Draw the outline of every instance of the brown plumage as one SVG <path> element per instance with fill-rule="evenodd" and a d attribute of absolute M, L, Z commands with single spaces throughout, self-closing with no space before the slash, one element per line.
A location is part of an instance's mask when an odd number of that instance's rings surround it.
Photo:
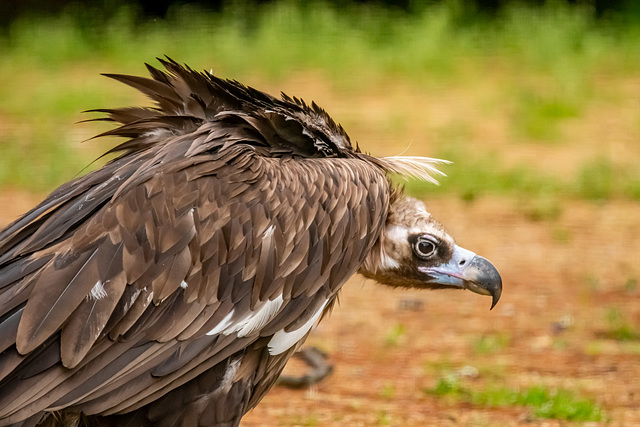
<path fill-rule="evenodd" d="M 152 78 L 108 75 L 145 93 L 155 102 L 154 107 L 98 110 L 120 126 L 103 134 L 128 138 L 111 151 L 120 155 L 102 168 L 63 185 L 0 234 L 0 425 L 78 425 L 232 426 L 269 391 L 287 361 L 305 339 L 314 323 L 331 308 L 343 283 L 356 272 L 394 286 L 465 288 L 493 296 L 494 305 L 502 291 L 499 275 L 487 260 L 454 245 L 453 240 L 417 200 L 407 198 L 389 183 L 389 172 L 431 179 L 437 160 L 405 157 L 377 159 L 354 149 L 346 133 L 320 107 L 283 95 L 280 100 L 236 82 L 193 71 L 170 60 L 160 60 L 166 71 L 147 66 Z"/>

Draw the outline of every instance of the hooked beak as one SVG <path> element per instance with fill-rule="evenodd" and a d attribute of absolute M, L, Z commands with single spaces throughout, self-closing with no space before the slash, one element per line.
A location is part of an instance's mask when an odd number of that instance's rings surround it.
<path fill-rule="evenodd" d="M 475 293 L 492 296 L 492 302 L 491 309 L 495 306 L 500 298 L 502 290 L 502 282 L 501 277 L 496 268 L 486 259 L 470 251 L 456 245 L 451 259 L 449 263 L 440 265 L 435 267 L 417 267 L 421 272 L 431 277 L 433 283 L 449 287 L 453 287 L 463 289 L 467 289 Z"/>

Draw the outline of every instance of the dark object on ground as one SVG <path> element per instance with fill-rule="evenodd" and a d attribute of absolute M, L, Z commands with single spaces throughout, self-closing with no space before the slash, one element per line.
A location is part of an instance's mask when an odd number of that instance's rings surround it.
<path fill-rule="evenodd" d="M 300 376 L 281 375 L 278 379 L 277 385 L 289 388 L 296 389 L 308 388 L 320 382 L 329 376 L 333 371 L 333 366 L 327 362 L 328 356 L 326 353 L 315 347 L 306 347 L 295 353 L 293 357 L 303 360 L 310 369 L 307 374 Z"/>

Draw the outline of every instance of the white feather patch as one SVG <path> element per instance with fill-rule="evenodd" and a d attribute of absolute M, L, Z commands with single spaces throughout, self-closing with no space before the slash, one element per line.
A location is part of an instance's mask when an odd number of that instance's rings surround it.
<path fill-rule="evenodd" d="M 146 291 L 146 287 L 143 289 L 137 289 L 133 294 L 128 302 L 126 303 L 125 304 L 124 310 L 125 312 L 129 310 L 133 305 L 140 293 L 144 290 Z"/>
<path fill-rule="evenodd" d="M 270 300 L 264 303 L 262 307 L 243 320 L 242 324 L 238 330 L 238 337 L 244 337 L 261 328 L 269 322 L 278 312 L 282 306 L 283 302 L 283 298 L 281 294 L 273 300 Z"/>
<path fill-rule="evenodd" d="M 404 242 L 408 240 L 409 231 L 407 227 L 400 225 L 388 225 L 385 231 L 386 239 L 396 242 Z"/>
<path fill-rule="evenodd" d="M 266 229 L 263 235 L 264 240 L 265 239 L 270 237 L 274 234 L 275 228 L 275 227 L 276 226 L 272 225 Z"/>
<path fill-rule="evenodd" d="M 94 286 L 91 290 L 89 295 L 91 299 L 98 300 L 107 297 L 107 293 L 104 288 L 103 284 L 101 280 L 98 280 Z"/>
<path fill-rule="evenodd" d="M 233 383 L 233 380 L 240 364 L 241 360 L 242 359 L 238 358 L 230 362 L 223 376 L 222 383 L 222 388 L 228 391 Z"/>
<path fill-rule="evenodd" d="M 438 169 L 437 165 L 452 163 L 446 160 L 425 157 L 413 156 L 393 156 L 380 159 L 382 163 L 388 170 L 401 176 L 406 179 L 413 178 L 433 183 L 437 185 L 439 183 L 435 176 L 445 176 L 445 174 Z"/>
<path fill-rule="evenodd" d="M 232 324 L 232 320 L 231 320 L 235 311 L 236 310 L 231 310 L 222 320 L 222 321 L 215 326 L 211 331 L 207 332 L 206 336 L 207 335 L 214 335 L 219 333 L 223 331 L 227 328 Z"/>
<path fill-rule="evenodd" d="M 183 280 L 180 285 L 180 286 L 182 289 L 186 289 L 188 286 L 188 284 Z"/>
<path fill-rule="evenodd" d="M 283 329 L 275 333 L 268 344 L 269 354 L 272 355 L 277 355 L 284 352 L 298 343 L 307 333 L 311 329 L 322 313 L 328 301 L 327 299 L 312 317 L 303 325 L 299 328 L 295 330 L 287 332 Z"/>
<path fill-rule="evenodd" d="M 248 312 L 248 314 L 238 319 L 233 319 L 234 309 L 215 327 L 206 335 L 214 335 L 220 333 L 225 335 L 229 335 L 233 333 L 237 333 L 238 337 L 244 337 L 258 330 L 268 323 L 279 311 L 283 303 L 283 298 L 280 294 L 276 299 L 266 301 L 258 310 Z"/>

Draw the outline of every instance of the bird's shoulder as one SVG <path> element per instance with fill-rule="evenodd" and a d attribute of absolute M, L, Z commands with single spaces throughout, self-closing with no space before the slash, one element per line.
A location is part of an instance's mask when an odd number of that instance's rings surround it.
<path fill-rule="evenodd" d="M 182 339 L 212 331 L 248 335 L 273 322 L 263 335 L 304 323 L 316 314 L 347 277 L 354 273 L 383 223 L 378 212 L 384 211 L 386 201 L 369 188 L 387 185 L 385 177 L 356 159 L 340 159 L 334 163 L 315 158 L 301 161 L 267 158 L 248 148 L 235 153 L 202 154 L 194 158 L 150 166 L 154 160 L 142 158 L 148 167 L 120 165 L 118 173 L 93 185 L 84 183 L 85 190 L 68 198 L 49 208 L 46 215 L 21 223 L 14 236 L 30 231 L 10 249 L 19 254 L 1 267 L 0 280 L 10 286 L 19 283 L 28 299 L 4 312 L 15 310 L 22 316 L 16 342 L 21 353 L 29 353 L 61 328 L 62 362 L 75 367 L 101 336 L 109 335 L 113 339 L 132 336 L 142 331 L 152 340 Z M 176 316 L 191 304 L 198 308 L 185 317 Z M 151 311 L 160 313 L 143 319 Z M 294 300 L 296 309 L 286 307 Z"/>

